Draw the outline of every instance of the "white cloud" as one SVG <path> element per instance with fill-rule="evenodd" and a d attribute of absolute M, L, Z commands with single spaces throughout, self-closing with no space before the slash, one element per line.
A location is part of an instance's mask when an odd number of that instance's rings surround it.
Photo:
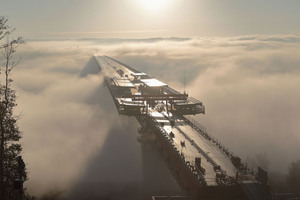
<path fill-rule="evenodd" d="M 300 55 L 299 51 L 300 45 L 299 36 L 247 36 L 231 38 L 199 38 L 180 40 L 176 39 L 166 40 L 162 39 L 148 40 L 111 40 L 47 41 L 32 41 L 18 51 L 23 58 L 21 62 L 14 72 L 14 85 L 17 89 L 18 105 L 16 112 L 22 114 L 19 124 L 24 133 L 23 141 L 24 156 L 29 172 L 30 180 L 27 184 L 28 188 L 37 190 L 39 194 L 55 187 L 67 189 L 71 184 L 86 167 L 88 160 L 101 151 L 102 146 L 115 121 L 121 130 L 126 130 L 129 124 L 119 117 L 107 91 L 101 85 L 102 78 L 97 73 L 79 79 L 80 72 L 93 54 L 107 55 L 158 78 L 183 92 L 184 73 L 186 76 L 186 87 L 190 95 L 202 100 L 206 108 L 206 115 L 197 117 L 211 133 L 237 154 L 244 158 L 266 152 L 271 162 L 270 170 L 286 171 L 288 164 L 293 160 L 299 159 L 299 147 L 300 95 L 298 91 L 300 84 Z"/>

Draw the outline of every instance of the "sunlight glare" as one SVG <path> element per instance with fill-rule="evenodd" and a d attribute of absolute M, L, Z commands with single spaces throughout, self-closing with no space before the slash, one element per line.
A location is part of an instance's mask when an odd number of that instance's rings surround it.
<path fill-rule="evenodd" d="M 156 11 L 160 10 L 164 8 L 169 5 L 169 3 L 173 0 L 138 0 L 138 1 L 142 6 L 148 10 L 153 12 Z"/>

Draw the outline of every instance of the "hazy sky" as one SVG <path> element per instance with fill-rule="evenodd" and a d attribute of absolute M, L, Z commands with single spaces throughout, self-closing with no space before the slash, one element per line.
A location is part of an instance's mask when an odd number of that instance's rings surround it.
<path fill-rule="evenodd" d="M 12 25 L 27 38 L 69 38 L 92 37 L 158 37 L 179 36 L 183 37 L 200 36 L 225 36 L 259 34 L 300 34 L 300 28 L 299 24 L 300 14 L 300 1 L 296 0 L 228 0 L 224 1 L 216 0 L 87 0 L 25 0 L 0 0 L 0 15 L 8 16 Z"/>

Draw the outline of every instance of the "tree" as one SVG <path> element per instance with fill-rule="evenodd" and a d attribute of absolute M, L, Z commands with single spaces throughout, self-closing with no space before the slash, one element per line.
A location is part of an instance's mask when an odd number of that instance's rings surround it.
<path fill-rule="evenodd" d="M 13 80 L 11 78 L 11 73 L 14 68 L 20 61 L 15 62 L 13 58 L 16 52 L 18 46 L 23 43 L 23 39 L 19 37 L 15 39 L 10 39 L 14 31 L 11 27 L 7 25 L 7 21 L 8 21 L 6 17 L 0 17 L 0 48 L 2 55 L 0 59 L 1 66 L 0 77 L 0 147 L 0 199 L 19 199 L 20 193 L 14 189 L 14 181 L 20 177 L 20 164 L 18 161 L 22 148 L 20 144 L 18 143 L 21 138 L 21 133 L 17 124 L 17 117 L 13 115 L 13 109 L 16 105 L 16 98 L 15 91 L 11 88 L 11 84 Z"/>
<path fill-rule="evenodd" d="M 300 192 L 300 160 L 298 160 L 296 161 L 291 163 L 288 170 L 287 180 L 288 188 L 290 192 Z"/>

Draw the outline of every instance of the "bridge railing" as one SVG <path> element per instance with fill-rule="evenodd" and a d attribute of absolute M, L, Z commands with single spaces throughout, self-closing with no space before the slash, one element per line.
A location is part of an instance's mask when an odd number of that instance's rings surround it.
<path fill-rule="evenodd" d="M 191 117 L 187 116 L 182 116 L 182 117 L 185 121 L 187 123 L 193 127 L 197 132 L 210 141 L 219 147 L 219 148 L 227 157 L 231 159 L 234 157 L 236 157 L 232 151 L 229 151 L 229 148 L 224 145 L 219 141 L 208 133 L 207 130 L 202 124 Z M 241 161 L 240 166 L 236 167 L 239 169 L 245 170 L 243 171 L 247 174 L 256 174 L 256 172 L 252 169 L 248 168 L 248 167 L 247 163 L 242 163 Z"/>
<path fill-rule="evenodd" d="M 178 158 L 186 168 L 200 184 L 205 185 L 207 185 L 207 183 L 205 179 L 203 178 L 203 174 L 198 174 L 202 172 L 199 172 L 195 170 L 195 166 L 193 165 L 188 161 L 186 161 L 184 154 L 181 152 L 179 150 L 174 143 L 173 139 L 172 138 L 163 128 L 152 116 L 148 116 L 151 118 L 151 122 L 157 130 L 157 131 L 161 131 L 160 132 L 163 137 L 168 143 L 172 149 L 175 151 Z"/>
<path fill-rule="evenodd" d="M 193 127 L 197 132 L 208 140 L 217 145 L 221 151 L 222 150 L 224 153 L 224 154 L 230 158 L 233 156 L 233 153 L 229 151 L 229 148 L 225 147 L 226 146 L 220 143 L 222 142 L 220 142 L 215 138 L 208 133 L 206 128 L 200 123 L 194 119 L 188 116 L 182 116 L 186 123 L 187 123 Z"/>

